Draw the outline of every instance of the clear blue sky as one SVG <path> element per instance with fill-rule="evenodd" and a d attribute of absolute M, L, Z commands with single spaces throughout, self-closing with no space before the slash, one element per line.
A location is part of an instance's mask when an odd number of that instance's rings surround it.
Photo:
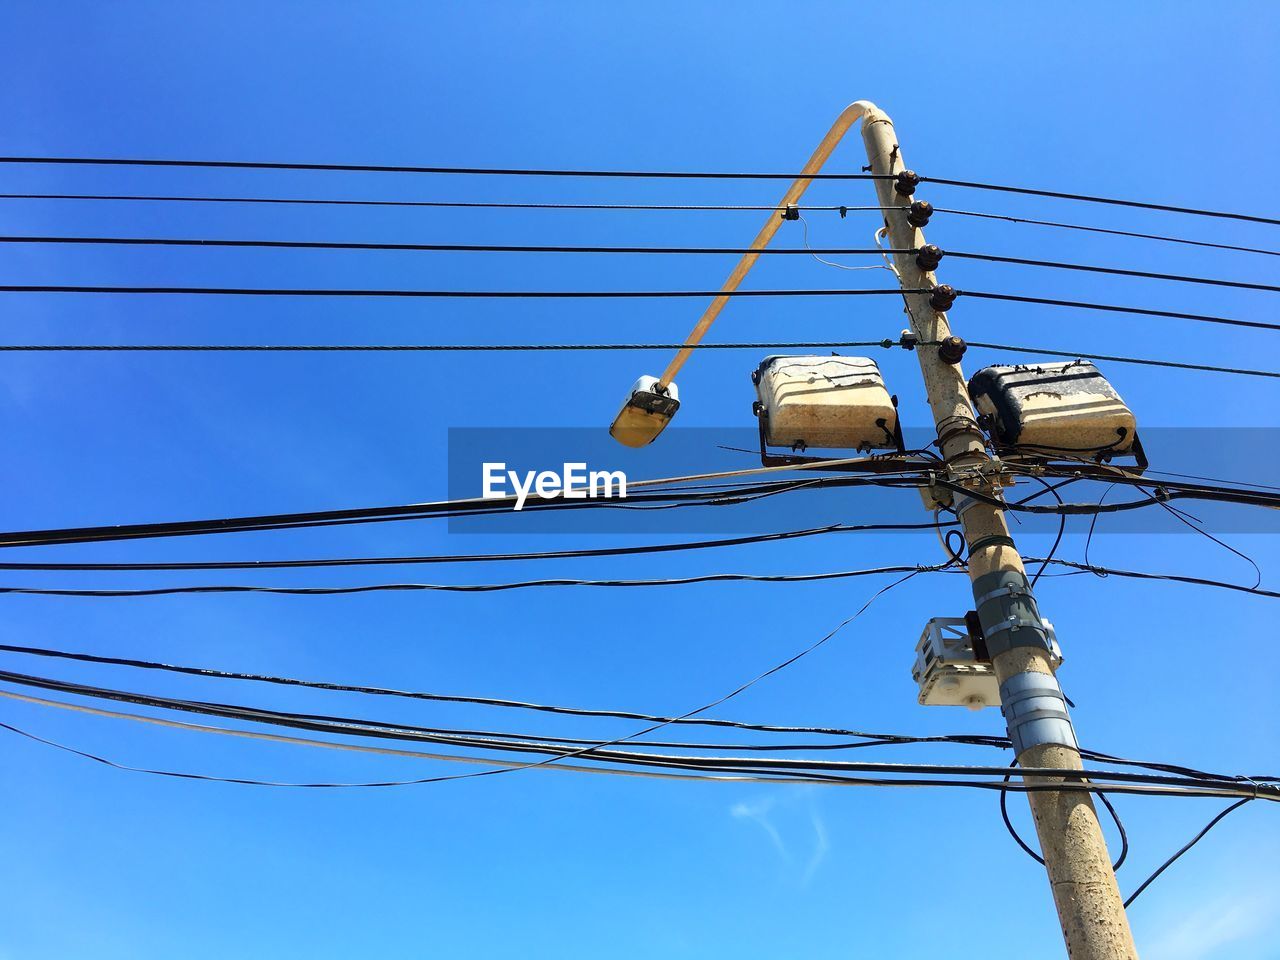
<path fill-rule="evenodd" d="M 869 97 L 893 115 L 910 165 L 926 173 L 1276 214 L 1276 11 L 1263 3 L 996 6 L 709 3 L 7 3 L 0 15 L 0 153 L 450 165 L 795 170 L 846 102 Z M 290 791 L 169 780 L 121 773 L 12 737 L 4 740 L 2 958 L 533 956 L 537 957 L 1051 957 L 1062 949 L 1043 873 L 1003 833 L 992 794 L 672 784 L 541 772 L 392 790 Z M 316 356 L 8 355 L 0 361 L 0 430 L 7 456 L 1 528 L 18 529 L 402 503 L 445 495 L 447 427 L 605 427 L 629 382 L 667 358 L 634 354 Z M 4 601 L 5 641 L 326 679 L 659 712 L 689 710 L 825 634 L 882 584 L 865 580 L 801 585 L 725 584 L 636 591 L 523 591 L 496 595 L 194 596 L 112 601 L 11 596 Z M 1272 601 L 1165 584 L 1080 577 L 1044 580 L 1040 594 L 1068 658 L 1061 674 L 1082 740 L 1099 749 L 1254 774 L 1280 769 Z M 3 295 L 6 342 L 491 342 L 680 339 L 698 314 L 699 302 L 339 301 Z M 0 282 L 698 289 L 719 284 L 730 258 L 590 258 L 13 246 L 2 251 Z M 0 201 L 3 232 L 477 242 L 745 244 L 761 215 L 477 212 Z M 742 719 L 927 733 L 1002 731 L 999 715 L 919 707 L 908 667 L 924 620 L 968 609 L 963 579 L 920 577 L 886 597 L 833 644 L 718 711 Z M 1 192 L 130 192 L 465 199 L 773 203 L 780 184 L 501 180 L 340 174 L 6 166 Z M 1237 813 L 1136 903 L 1131 922 L 1148 958 L 1280 957 L 1279 820 L 1260 804 Z M 128 763 L 237 776 L 334 780 L 424 776 L 446 771 L 423 763 L 223 740 L 3 702 L 0 719 Z M 967 338 L 1275 367 L 1272 333 L 967 302 L 952 317 Z M 44 559 L 183 559 L 567 548 L 582 536 L 463 535 L 429 523 L 36 551 Z M 939 216 L 928 235 L 943 246 L 1274 282 L 1271 259 Z M 841 537 L 644 562 L 623 559 L 539 566 L 535 575 L 634 576 L 719 570 L 795 572 L 938 560 L 931 536 Z M 959 286 L 1274 319 L 1274 295 L 950 261 L 941 276 Z M 1276 427 L 1275 381 L 1107 367 L 1144 427 Z M 6 659 L 5 666 L 154 691 L 430 723 L 565 730 L 548 722 Z M 904 318 L 889 298 L 733 302 L 713 335 L 722 340 L 895 337 Z M 936 204 L 1279 247 L 1276 229 L 937 188 L 921 194 Z M 684 427 L 748 429 L 753 353 L 700 354 L 682 376 Z M 1119 880 L 1126 892 L 1219 809 L 1214 801 L 1118 799 L 1134 848 Z M 1098 536 L 1096 562 L 1248 580 L 1244 563 L 1191 534 Z M 752 275 L 753 286 L 881 286 L 887 274 L 846 274 L 801 258 L 774 258 Z M 1261 442 L 1250 456 L 1183 455 L 1200 472 L 1275 481 L 1276 450 Z M 927 423 L 914 357 L 878 355 L 909 423 Z M 815 244 L 866 246 L 875 219 L 813 214 Z M 853 492 L 826 504 L 826 522 L 882 519 L 889 507 Z M 511 564 L 405 574 L 465 580 L 525 578 L 534 568 Z M 818 184 L 813 202 L 871 204 L 867 183 Z M 262 576 L 278 584 L 389 579 L 386 571 Z M 1231 534 L 1267 570 L 1280 562 L 1276 536 Z M 5 583 L 123 584 L 125 577 L 11 574 Z M 657 448 L 619 459 L 635 477 L 663 475 Z M 864 161 L 856 136 L 833 159 L 833 170 L 855 171 Z M 921 750 L 884 759 L 975 760 L 995 755 Z M 588 542 L 644 542 L 641 525 Z M 1049 543 L 1039 527 L 1021 540 L 1033 555 Z M 1083 529 L 1073 526 L 1063 555 L 1079 557 Z M 608 738 L 629 730 L 603 723 L 577 729 Z M 897 515 L 923 520 L 910 494 Z"/>

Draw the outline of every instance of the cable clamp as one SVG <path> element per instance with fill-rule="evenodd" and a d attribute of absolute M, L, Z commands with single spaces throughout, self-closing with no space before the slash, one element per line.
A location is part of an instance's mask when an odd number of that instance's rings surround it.
<path fill-rule="evenodd" d="M 800 219 L 800 212 L 796 204 L 787 204 L 780 217 L 785 221 L 796 221 Z"/>
<path fill-rule="evenodd" d="M 905 349 L 910 351 L 914 349 L 920 342 L 918 335 L 914 332 L 909 330 L 903 330 L 898 341 L 898 345 Z"/>
<path fill-rule="evenodd" d="M 976 540 L 972 543 L 968 545 L 970 556 L 976 551 L 989 546 L 1001 546 L 1013 548 L 1016 544 L 1012 538 L 1006 535 L 990 535 Z M 971 498 L 965 497 L 965 499 L 974 502 Z M 981 599 L 976 602 L 980 605 L 982 601 Z M 960 513 L 960 508 L 956 511 Z"/>
<path fill-rule="evenodd" d="M 1034 601 L 1034 596 L 1030 591 L 1029 586 L 1025 588 L 1015 582 L 989 591 L 975 598 L 975 605 L 980 606 L 992 599 L 1003 596 L 1020 597 L 1026 597 Z"/>

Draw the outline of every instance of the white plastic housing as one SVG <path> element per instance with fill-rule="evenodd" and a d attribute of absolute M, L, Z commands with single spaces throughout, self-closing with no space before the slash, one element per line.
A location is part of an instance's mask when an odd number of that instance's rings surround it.
<path fill-rule="evenodd" d="M 679 408 L 679 394 L 675 383 L 668 384 L 664 392 L 657 392 L 658 378 L 646 375 L 640 377 L 632 386 L 622 407 L 610 427 L 610 434 L 615 440 L 629 447 L 642 447 L 652 442 L 667 426 Z"/>
<path fill-rule="evenodd" d="M 920 689 L 918 702 L 925 705 L 951 705 L 964 706 L 972 710 L 999 705 L 999 685 L 990 662 L 976 660 L 965 619 L 959 618 L 935 618 L 928 621 L 916 648 L 917 655 L 912 674 Z M 1062 659 L 1051 624 L 1043 620 L 1050 637 L 1051 646 L 1050 661 L 1056 671 Z"/>
<path fill-rule="evenodd" d="M 765 426 L 766 444 L 793 448 L 894 449 L 897 412 L 876 363 L 870 358 L 838 356 L 775 356 L 766 358 L 757 371 L 757 391 Z"/>

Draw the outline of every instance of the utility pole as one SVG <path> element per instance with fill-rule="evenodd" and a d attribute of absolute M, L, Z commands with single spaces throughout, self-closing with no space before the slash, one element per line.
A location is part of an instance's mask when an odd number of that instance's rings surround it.
<path fill-rule="evenodd" d="M 998 681 L 1004 714 L 1019 766 L 1027 768 L 1083 769 L 1065 700 L 1049 663 L 1049 640 L 1001 507 L 956 493 L 954 505 L 969 549 L 968 567 L 975 600 Z M 1137 953 L 1091 795 L 1083 791 L 1043 791 L 1028 794 L 1067 949 L 1072 960 L 1136 960 Z M 936 290 L 937 248 L 918 253 L 927 244 L 921 230 L 909 223 L 906 210 L 886 210 L 885 221 L 891 248 L 918 251 L 893 255 L 902 289 L 931 289 L 934 293 L 903 293 L 911 325 L 921 344 L 917 351 L 942 454 L 954 476 L 983 497 L 999 496 L 999 489 L 980 469 L 992 463 L 971 405 L 959 360 L 960 345 L 953 340 L 940 347 L 952 334 L 945 312 L 954 296 L 949 289 Z M 886 114 L 868 104 L 861 129 L 872 173 L 899 175 L 896 179 L 874 181 L 881 207 L 908 206 L 917 179 L 907 171 L 892 123 Z M 1060 778 L 1026 777 L 1028 783 L 1062 782 Z"/>

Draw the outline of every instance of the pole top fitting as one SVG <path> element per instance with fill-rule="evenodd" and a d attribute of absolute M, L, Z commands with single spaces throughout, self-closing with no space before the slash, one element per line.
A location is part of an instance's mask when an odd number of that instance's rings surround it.
<path fill-rule="evenodd" d="M 940 341 L 938 345 L 938 356 L 943 362 L 953 365 L 960 363 L 967 349 L 967 344 L 963 339 L 952 334 Z"/>
<path fill-rule="evenodd" d="M 924 272 L 930 272 L 936 270 L 945 254 L 941 248 L 933 244 L 927 244 L 917 250 L 916 265 Z"/>
<path fill-rule="evenodd" d="M 947 283 L 934 287 L 929 298 L 929 306 L 937 312 L 945 312 L 951 309 L 960 293 Z"/>
<path fill-rule="evenodd" d="M 918 174 L 910 170 L 905 170 L 900 172 L 896 176 L 894 186 L 895 191 L 900 195 L 905 197 L 909 197 L 913 195 L 921 180 Z"/>
<path fill-rule="evenodd" d="M 907 222 L 912 226 L 916 228 L 922 228 L 927 225 L 934 211 L 934 209 L 929 202 L 917 200 L 911 203 L 908 209 Z"/>

